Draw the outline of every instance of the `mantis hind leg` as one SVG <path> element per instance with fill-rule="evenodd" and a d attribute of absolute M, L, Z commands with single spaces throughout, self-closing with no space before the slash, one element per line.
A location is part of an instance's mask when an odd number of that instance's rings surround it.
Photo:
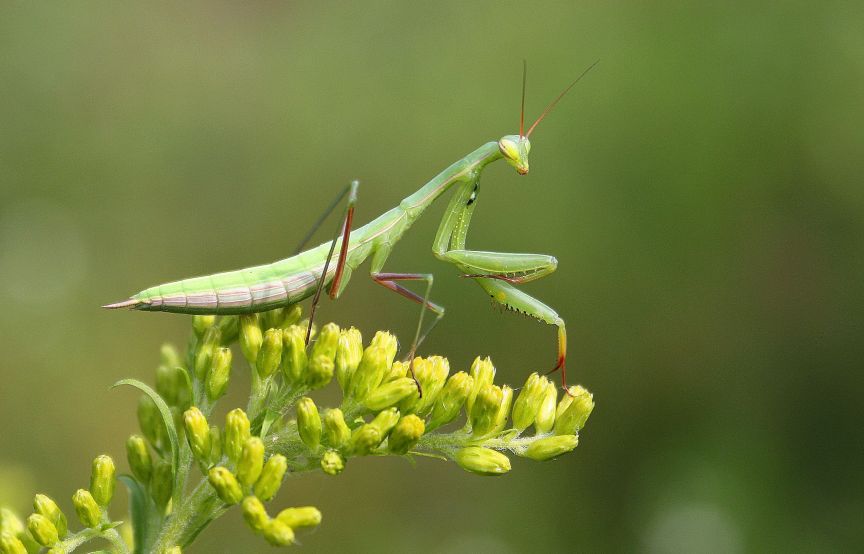
<path fill-rule="evenodd" d="M 502 305 L 505 309 L 531 317 L 558 327 L 558 352 L 556 364 L 548 373 L 552 373 L 560 369 L 562 373 L 562 385 L 567 391 L 566 368 L 566 353 L 567 349 L 566 328 L 564 320 L 551 308 L 537 299 L 518 289 L 509 283 L 495 277 L 491 278 L 484 277 L 476 279 L 477 283 L 487 292 L 494 302 Z"/>
<path fill-rule="evenodd" d="M 356 180 L 351 182 L 313 227 L 311 231 L 301 244 L 301 248 L 312 234 L 321 224 L 326 217 L 344 197 L 348 195 L 344 216 L 341 221 L 339 229 L 331 244 L 311 305 L 309 319 L 305 341 L 308 346 L 311 335 L 315 314 L 337 244 L 340 238 L 342 239 L 333 279 L 330 284 L 330 296 L 335 299 L 341 289 L 342 279 L 345 274 L 348 248 L 354 211 L 357 201 L 357 192 L 360 184 Z"/>

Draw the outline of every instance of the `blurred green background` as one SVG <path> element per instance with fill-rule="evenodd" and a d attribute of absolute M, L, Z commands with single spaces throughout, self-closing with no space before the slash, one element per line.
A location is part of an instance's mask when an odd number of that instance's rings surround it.
<path fill-rule="evenodd" d="M 190 319 L 177 315 L 107 312 L 97 307 L 159 282 L 283 258 L 337 191 L 352 177 L 362 181 L 357 219 L 364 224 L 485 141 L 517 131 L 521 59 L 529 59 L 528 118 L 532 120 L 561 88 L 595 59 L 602 61 L 532 136 L 531 174 L 522 178 L 502 162 L 487 169 L 468 245 L 478 249 L 554 253 L 561 264 L 553 276 L 525 287 L 569 321 L 571 376 L 594 392 L 597 406 L 575 454 L 545 465 L 520 461 L 504 479 L 479 478 L 436 460 L 357 460 L 337 479 L 318 476 L 290 482 L 279 504 L 317 504 L 325 514 L 325 525 L 303 539 L 305 552 L 456 552 L 597 551 L 716 552 L 845 550 L 864 543 L 864 435 L 861 430 L 864 197 L 861 184 L 864 102 L 864 5 L 859 2 L 604 2 L 366 2 L 351 6 L 312 2 L 4 3 L 0 11 L 0 340 L 3 349 L 0 415 L 0 494 L 22 512 L 37 489 L 65 500 L 86 481 L 92 456 L 105 451 L 123 460 L 123 440 L 136 426 L 132 390 L 108 391 L 109 384 L 126 375 L 151 380 L 162 341 L 184 342 Z M 434 296 L 449 312 L 426 344 L 427 353 L 443 353 L 461 370 L 478 354 L 491 354 L 503 380 L 515 384 L 554 361 L 554 328 L 490 309 L 485 294 L 430 254 L 442 201 L 397 245 L 388 270 L 436 272 Z M 323 303 L 321 319 L 409 335 L 417 309 L 356 274 L 343 300 Z M 192 552 L 270 551 L 232 513 L 203 535 Z"/>

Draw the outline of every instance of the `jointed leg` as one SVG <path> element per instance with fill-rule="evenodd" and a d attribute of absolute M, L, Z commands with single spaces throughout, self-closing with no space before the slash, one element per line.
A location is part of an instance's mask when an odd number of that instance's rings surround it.
<path fill-rule="evenodd" d="M 360 182 L 354 180 L 337 199 L 336 204 L 347 194 L 348 198 L 344 217 L 340 224 L 339 231 L 332 241 L 310 309 L 309 320 L 305 341 L 308 346 L 310 340 L 314 317 L 327 276 L 331 260 L 340 237 L 342 238 L 342 242 L 334 276 L 330 286 L 330 298 L 335 298 L 338 293 L 346 262 L 354 210 L 357 200 L 357 191 Z M 320 218 L 313 230 L 319 226 L 324 218 Z M 333 205 L 327 211 L 332 211 Z"/>

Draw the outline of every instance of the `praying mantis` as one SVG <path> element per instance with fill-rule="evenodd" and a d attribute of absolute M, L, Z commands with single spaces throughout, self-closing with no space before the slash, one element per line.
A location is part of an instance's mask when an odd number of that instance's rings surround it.
<path fill-rule="evenodd" d="M 530 135 L 536 127 L 575 84 L 595 66 L 597 61 L 585 70 L 556 97 L 526 131 L 524 123 L 525 91 L 527 68 L 523 63 L 522 102 L 519 133 L 488 142 L 448 167 L 396 206 L 365 225 L 351 229 L 360 184 L 355 180 L 340 194 L 327 213 L 348 197 L 339 231 L 332 241 L 304 251 L 305 243 L 327 215 L 322 216 L 292 256 L 269 264 L 166 283 L 148 288 L 123 301 L 102 306 L 111 309 L 124 308 L 192 314 L 248 314 L 288 306 L 314 296 L 306 339 L 308 344 L 315 312 L 323 287 L 328 287 L 328 295 L 335 300 L 342 295 L 354 271 L 370 257 L 370 275 L 373 281 L 421 305 L 417 326 L 408 359 L 412 361 L 418 345 L 444 314 L 444 308 L 429 299 L 434 275 L 426 273 L 395 273 L 382 271 L 394 246 L 428 207 L 448 191 L 455 189 L 433 241 L 432 251 L 437 258 L 455 266 L 462 276 L 474 280 L 494 301 L 508 310 L 520 313 L 557 327 L 558 333 L 557 361 L 550 373 L 560 369 L 565 390 L 567 341 L 565 322 L 553 309 L 514 286 L 548 276 L 558 267 L 554 256 L 529 253 L 508 253 L 470 250 L 466 248 L 467 231 L 478 199 L 480 178 L 485 167 L 502 158 L 522 176 L 529 172 Z M 421 296 L 399 283 L 407 281 L 425 282 L 425 293 Z M 425 311 L 433 312 L 436 319 L 421 337 Z M 330 263 L 337 250 L 339 255 L 334 266 Z"/>

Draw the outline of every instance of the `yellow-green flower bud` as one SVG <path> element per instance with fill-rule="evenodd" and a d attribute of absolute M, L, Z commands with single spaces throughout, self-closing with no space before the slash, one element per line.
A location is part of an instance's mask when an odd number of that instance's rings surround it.
<path fill-rule="evenodd" d="M 368 395 L 373 390 L 381 383 L 384 374 L 391 364 L 388 361 L 388 353 L 386 349 L 378 346 L 371 345 L 365 349 L 360 363 L 353 375 L 349 383 L 349 387 L 348 396 L 358 401 L 362 402 Z"/>
<path fill-rule="evenodd" d="M 312 399 L 307 397 L 302 397 L 295 406 L 297 417 L 298 432 L 302 441 L 309 449 L 313 451 L 317 449 L 320 443 L 322 431 L 322 424 L 317 407 Z"/>
<path fill-rule="evenodd" d="M 349 444 L 349 450 L 356 455 L 367 455 L 381 443 L 384 437 L 376 426 L 369 424 L 364 424 L 353 431 Z"/>
<path fill-rule="evenodd" d="M 304 381 L 309 388 L 314 390 L 322 387 L 328 384 L 332 379 L 335 368 L 333 358 L 322 355 L 318 355 L 310 358 Z"/>
<path fill-rule="evenodd" d="M 275 518 L 293 529 L 308 527 L 314 527 L 320 524 L 322 520 L 322 514 L 317 508 L 311 506 L 303 507 L 288 508 L 281 511 Z"/>
<path fill-rule="evenodd" d="M 170 547 L 166 550 L 165 550 L 164 554 L 182 554 L 182 550 L 180 546 L 174 546 Z"/>
<path fill-rule="evenodd" d="M 254 487 L 254 495 L 264 501 L 268 501 L 276 495 L 282 483 L 285 474 L 287 470 L 287 461 L 286 457 L 280 454 L 275 454 L 270 457 L 264 465 L 259 478 Z"/>
<path fill-rule="evenodd" d="M 523 456 L 529 458 L 539 461 L 544 461 L 552 459 L 575 449 L 578 444 L 578 437 L 575 435 L 558 435 L 538 439 L 531 443 L 524 452 Z"/>
<path fill-rule="evenodd" d="M 497 412 L 496 413 L 492 433 L 497 433 L 503 430 L 506 426 L 510 412 L 511 404 L 512 406 L 514 390 L 507 385 L 502 385 L 502 399 Z"/>
<path fill-rule="evenodd" d="M 226 421 L 224 429 L 223 448 L 224 452 L 232 462 L 236 463 L 239 460 L 244 443 L 251 437 L 250 426 L 250 422 L 245 412 L 241 408 L 237 408 L 226 414 Z"/>
<path fill-rule="evenodd" d="M 3 554 L 28 554 L 26 547 L 18 537 L 10 533 L 3 531 L 5 532 L 0 533 L 0 551 Z"/>
<path fill-rule="evenodd" d="M 274 518 L 269 521 L 262 530 L 264 538 L 272 545 L 277 546 L 287 546 L 293 544 L 295 536 L 291 527 Z"/>
<path fill-rule="evenodd" d="M 470 413 L 470 419 L 473 435 L 478 437 L 487 435 L 493 431 L 496 424 L 500 408 L 504 397 L 502 389 L 495 385 L 487 384 L 477 394 L 474 404 Z"/>
<path fill-rule="evenodd" d="M 157 392 L 165 401 L 169 405 L 177 405 L 177 393 L 179 392 L 176 385 L 177 381 L 176 377 L 176 368 L 173 366 L 161 365 L 156 369 L 155 388 Z"/>
<path fill-rule="evenodd" d="M 266 525 L 271 520 L 261 500 L 255 496 L 247 496 L 242 500 L 241 509 L 244 519 L 251 529 L 257 533 L 261 533 Z"/>
<path fill-rule="evenodd" d="M 384 331 L 377 331 L 370 342 L 370 346 L 379 347 L 384 349 L 386 357 L 386 367 L 388 368 L 392 365 L 398 350 L 398 341 L 396 337 L 388 332 Z"/>
<path fill-rule="evenodd" d="M 219 400 L 225 393 L 229 382 L 232 360 L 232 354 L 230 349 L 226 347 L 219 347 L 213 354 L 211 367 L 206 377 L 206 389 L 207 397 L 212 401 Z"/>
<path fill-rule="evenodd" d="M 212 463 L 218 463 L 222 456 L 222 434 L 218 426 L 214 425 L 210 425 L 210 430 L 211 448 L 208 460 Z"/>
<path fill-rule="evenodd" d="M 101 516 L 101 509 L 94 499 L 90 492 L 84 489 L 78 489 L 73 495 L 72 500 L 76 513 L 81 523 L 88 528 L 94 528 L 99 525 Z"/>
<path fill-rule="evenodd" d="M 340 335 L 340 331 L 339 326 L 334 323 L 328 323 L 322 327 L 315 342 L 312 346 L 310 357 L 314 358 L 318 356 L 323 356 L 332 360 L 334 359 Z"/>
<path fill-rule="evenodd" d="M 195 376 L 200 380 L 204 380 L 211 366 L 212 358 L 216 348 L 220 345 L 221 333 L 219 326 L 214 326 L 207 329 L 196 351 L 194 361 L 194 366 Z"/>
<path fill-rule="evenodd" d="M 570 435 L 578 433 L 584 426 L 594 407 L 593 395 L 581 386 L 570 387 L 570 391 L 573 396 L 565 395 L 559 404 L 554 429 L 555 435 Z"/>
<path fill-rule="evenodd" d="M 167 432 L 158 408 L 153 400 L 147 395 L 142 395 L 139 400 L 137 411 L 137 416 L 140 428 L 143 434 L 152 445 L 157 449 L 162 448 L 166 441 Z"/>
<path fill-rule="evenodd" d="M 195 335 L 200 338 L 205 334 L 207 330 L 215 325 L 216 321 L 216 315 L 194 315 L 192 319 L 192 324 Z"/>
<path fill-rule="evenodd" d="M 386 370 L 382 380 L 382 384 L 390 382 L 405 377 L 410 376 L 409 369 L 409 365 L 407 362 L 399 361 L 394 361 L 392 365 Z M 415 389 L 416 391 L 416 384 Z"/>
<path fill-rule="evenodd" d="M 237 463 L 236 470 L 237 478 L 241 485 L 245 488 L 251 487 L 259 478 L 263 468 L 265 447 L 262 440 L 258 437 L 251 437 L 244 445 L 242 450 L 240 459 Z"/>
<path fill-rule="evenodd" d="M 239 316 L 223 316 L 218 319 L 218 327 L 220 331 L 221 340 L 220 344 L 225 345 L 232 343 L 238 338 L 240 330 L 239 320 Z"/>
<path fill-rule="evenodd" d="M 35 495 L 33 506 L 35 512 L 47 518 L 55 527 L 59 538 L 63 538 L 66 534 L 68 530 L 68 525 L 66 516 L 52 499 L 46 495 L 42 494 Z"/>
<path fill-rule="evenodd" d="M 161 365 L 169 367 L 175 367 L 182 366 L 182 360 L 178 351 L 171 343 L 163 343 L 160 348 L 160 355 Z"/>
<path fill-rule="evenodd" d="M 173 494 L 173 469 L 171 463 L 164 459 L 160 459 L 155 463 L 149 487 L 150 494 L 156 504 L 160 509 L 164 510 L 167 506 Z"/>
<path fill-rule="evenodd" d="M 93 460 L 92 464 L 90 482 L 90 492 L 99 505 L 103 506 L 107 506 L 110 502 L 113 496 L 115 484 L 115 476 L 116 472 L 114 463 L 112 458 L 106 455 L 100 455 Z"/>
<path fill-rule="evenodd" d="M 480 390 L 486 386 L 492 384 L 495 376 L 495 368 L 489 357 L 483 359 L 478 356 L 474 361 L 469 371 L 470 376 L 473 378 L 473 388 L 466 399 L 465 406 L 468 414 L 472 413 L 475 400 Z"/>
<path fill-rule="evenodd" d="M 52 522 L 46 517 L 40 514 L 34 513 L 29 516 L 27 520 L 27 527 L 30 533 L 39 544 L 46 547 L 54 544 L 59 540 L 58 531 Z"/>
<path fill-rule="evenodd" d="M 184 412 L 183 419 L 186 437 L 193 455 L 198 460 L 202 462 L 208 461 L 210 457 L 212 444 L 211 443 L 210 428 L 205 416 L 198 408 L 194 406 Z"/>
<path fill-rule="evenodd" d="M 537 434 L 544 434 L 553 429 L 556 415 L 557 391 L 557 386 L 553 383 L 547 380 L 541 403 L 536 415 L 534 422 L 535 430 Z"/>
<path fill-rule="evenodd" d="M 324 473 L 335 476 L 342 472 L 344 468 L 345 461 L 337 451 L 333 450 L 329 450 L 321 457 L 320 465 Z"/>
<path fill-rule="evenodd" d="M 391 432 L 388 439 L 388 448 L 393 454 L 404 455 L 415 446 L 425 431 L 424 421 L 414 414 L 410 414 L 401 418 Z"/>
<path fill-rule="evenodd" d="M 430 431 L 448 423 L 454 420 L 458 415 L 468 396 L 472 392 L 474 385 L 474 381 L 472 377 L 464 372 L 458 372 L 450 377 L 433 405 L 430 421 L 427 427 Z"/>
<path fill-rule="evenodd" d="M 392 381 L 383 383 L 371 392 L 364 400 L 364 404 L 370 411 L 378 411 L 395 405 L 403 399 L 412 394 L 417 394 L 417 386 L 413 379 L 407 377 L 403 377 Z"/>
<path fill-rule="evenodd" d="M 255 364 L 258 358 L 260 350 L 262 346 L 263 338 L 261 327 L 260 327 L 258 314 L 246 314 L 239 316 L 240 336 L 239 334 L 241 350 L 245 358 L 250 365 Z"/>
<path fill-rule="evenodd" d="M 534 423 L 535 418 L 545 396 L 546 390 L 546 378 L 541 376 L 534 371 L 527 379 L 514 403 L 512 413 L 513 427 L 521 432 Z"/>
<path fill-rule="evenodd" d="M 226 468 L 221 466 L 217 466 L 210 469 L 208 473 L 208 479 L 222 501 L 230 505 L 237 504 L 242 500 L 243 496 L 242 490 L 236 478 L 232 472 Z"/>
<path fill-rule="evenodd" d="M 128 438 L 126 443 L 127 459 L 131 470 L 136 479 L 143 484 L 148 484 L 152 471 L 153 464 L 151 455 L 145 439 L 141 436 L 137 435 L 133 435 Z"/>
<path fill-rule="evenodd" d="M 379 430 L 382 441 L 386 437 L 399 421 L 400 417 L 400 413 L 397 408 L 392 407 L 378 413 L 375 417 L 369 424 L 375 427 Z"/>
<path fill-rule="evenodd" d="M 308 356 L 306 350 L 305 340 L 306 328 L 298 325 L 292 325 L 283 330 L 282 370 L 287 382 L 292 383 L 299 383 L 305 374 L 308 363 Z"/>
<path fill-rule="evenodd" d="M 281 327 L 285 317 L 285 312 L 284 308 L 277 308 L 272 310 L 267 311 L 260 314 L 260 320 L 262 328 L 266 330 L 268 329 Z"/>
<path fill-rule="evenodd" d="M 439 356 L 431 356 L 426 359 L 427 361 L 423 377 L 420 381 L 422 386 L 423 397 L 416 400 L 412 408 L 414 412 L 422 416 L 428 415 L 432 409 L 435 401 L 445 385 L 450 369 L 449 362 L 446 358 Z"/>
<path fill-rule="evenodd" d="M 488 448 L 476 446 L 469 446 L 458 451 L 455 456 L 455 461 L 465 470 L 482 475 L 494 476 L 501 475 L 510 471 L 511 467 L 509 458 L 505 455 L 497 451 Z"/>
<path fill-rule="evenodd" d="M 26 538 L 26 527 L 19 517 L 11 510 L 7 508 L 0 508 L 0 533 L 6 533 L 12 536 L 17 537 L 22 534 Z"/>
<path fill-rule="evenodd" d="M 296 304 L 289 309 L 283 311 L 283 316 L 281 320 L 278 325 L 274 325 L 274 327 L 280 327 L 284 329 L 291 325 L 295 324 L 299 321 L 302 316 L 302 305 Z"/>
<path fill-rule="evenodd" d="M 362 336 L 359 330 L 353 327 L 347 330 L 343 330 L 340 334 L 337 346 L 335 358 L 335 375 L 344 394 L 348 390 L 348 385 L 362 358 L 363 352 Z"/>
<path fill-rule="evenodd" d="M 266 331 L 264 336 L 262 345 L 259 351 L 256 366 L 259 377 L 265 379 L 277 372 L 281 363 L 282 351 L 282 329 L 271 328 Z"/>
<path fill-rule="evenodd" d="M 325 437 L 329 446 L 336 448 L 340 448 L 350 439 L 351 431 L 345 422 L 343 413 L 340 409 L 336 408 L 327 410 L 324 414 L 323 420 Z"/>

